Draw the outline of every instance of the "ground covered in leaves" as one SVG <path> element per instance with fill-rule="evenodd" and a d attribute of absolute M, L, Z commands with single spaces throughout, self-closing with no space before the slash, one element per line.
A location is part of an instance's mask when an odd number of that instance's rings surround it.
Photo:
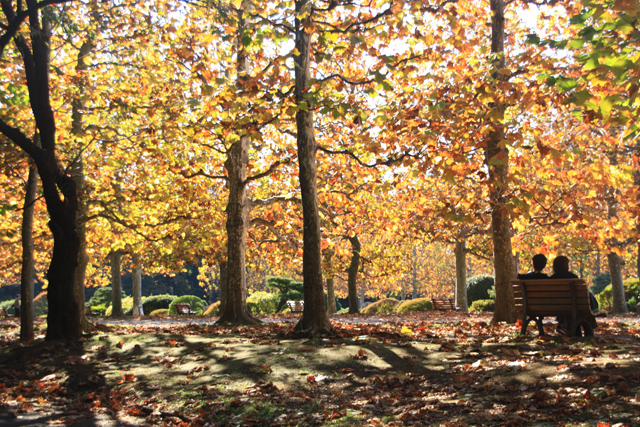
<path fill-rule="evenodd" d="M 601 321 L 593 339 L 571 339 L 555 334 L 553 322 L 547 325 L 549 337 L 538 338 L 530 326 L 530 336 L 519 336 L 515 325 L 491 325 L 488 315 L 473 316 L 451 313 L 427 313 L 418 315 L 361 316 L 357 318 L 343 316 L 332 318 L 336 336 L 313 339 L 296 339 L 291 333 L 294 319 L 276 318 L 256 327 L 223 327 L 210 324 L 102 325 L 75 346 L 42 341 L 20 344 L 16 324 L 0 323 L 0 414 L 0 425 L 39 425 L 25 421 L 40 415 L 46 424 L 74 424 L 82 426 L 394 426 L 417 425 L 452 426 L 640 426 L 640 325 L 638 317 L 612 318 Z"/>

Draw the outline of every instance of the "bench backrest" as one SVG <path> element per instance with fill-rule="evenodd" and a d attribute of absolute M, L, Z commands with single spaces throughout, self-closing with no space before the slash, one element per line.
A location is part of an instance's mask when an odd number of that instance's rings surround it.
<path fill-rule="evenodd" d="M 431 298 L 432 305 L 434 310 L 452 310 L 456 307 L 455 306 L 452 299 L 450 298 Z"/>
<path fill-rule="evenodd" d="M 291 312 L 302 312 L 304 309 L 304 302 L 302 301 L 287 301 L 287 304 Z"/>
<path fill-rule="evenodd" d="M 510 280 L 514 293 L 516 313 L 521 314 L 526 306 L 526 312 L 530 315 L 548 316 L 567 315 L 571 314 L 573 305 L 575 304 L 576 312 L 590 313 L 590 308 L 588 290 L 584 280 L 580 279 L 555 279 L 533 280 Z"/>
<path fill-rule="evenodd" d="M 188 303 L 184 303 L 182 304 L 175 304 L 176 310 L 178 314 L 190 314 L 190 304 Z"/>

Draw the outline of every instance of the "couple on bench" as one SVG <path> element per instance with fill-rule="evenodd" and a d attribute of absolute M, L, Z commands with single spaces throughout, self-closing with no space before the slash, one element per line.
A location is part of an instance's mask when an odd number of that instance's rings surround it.
<path fill-rule="evenodd" d="M 518 274 L 518 279 L 526 280 L 549 279 L 578 279 L 579 277 L 569 270 L 569 259 L 565 256 L 559 256 L 554 259 L 553 264 L 553 275 L 549 276 L 542 272 L 546 266 L 547 262 L 546 256 L 542 254 L 537 254 L 532 259 L 533 267 L 533 271 L 523 274 Z M 557 332 L 566 334 L 568 329 L 569 319 L 563 316 L 560 316 L 555 319 L 558 321 Z M 590 308 L 592 312 L 597 312 L 599 307 L 597 300 L 593 294 L 589 291 L 589 298 Z M 597 325 L 594 318 L 591 327 L 596 329 Z"/>

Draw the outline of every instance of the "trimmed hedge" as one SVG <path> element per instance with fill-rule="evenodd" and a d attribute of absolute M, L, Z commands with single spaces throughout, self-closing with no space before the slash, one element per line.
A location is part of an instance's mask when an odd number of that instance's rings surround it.
<path fill-rule="evenodd" d="M 164 294 L 160 295 L 152 295 L 147 297 L 143 297 L 143 309 L 144 313 L 151 313 L 159 309 L 168 309 L 171 303 L 176 297 L 175 295 Z"/>
<path fill-rule="evenodd" d="M 492 276 L 484 275 L 479 275 L 469 278 L 466 284 L 467 292 L 467 302 L 471 305 L 475 301 L 479 300 L 490 299 L 489 291 L 494 285 L 494 279 Z"/>
<path fill-rule="evenodd" d="M 631 311 L 636 311 L 638 296 L 640 289 L 640 284 L 638 278 L 629 278 L 623 282 L 624 286 L 626 300 L 628 309 Z M 605 311 L 611 310 L 612 306 L 612 285 L 607 285 L 596 297 L 598 301 L 600 310 Z"/>
<path fill-rule="evenodd" d="M 34 317 L 45 316 L 48 314 L 48 303 L 47 292 L 43 291 L 34 298 L 33 305 L 34 313 Z"/>
<path fill-rule="evenodd" d="M 433 309 L 432 304 L 430 298 L 418 298 L 416 299 L 408 300 L 401 303 L 399 305 L 397 308 L 397 312 L 401 313 L 406 312 L 414 312 L 429 311 Z"/>
<path fill-rule="evenodd" d="M 495 301 L 491 299 L 484 299 L 480 300 L 477 300 L 473 302 L 469 308 L 469 312 L 490 312 L 494 311 L 495 307 Z"/>
<path fill-rule="evenodd" d="M 203 314 L 205 316 L 218 316 L 219 314 L 220 306 L 221 302 L 217 301 L 207 307 Z"/>
<path fill-rule="evenodd" d="M 202 315 L 205 308 L 207 304 L 206 301 L 194 295 L 182 295 L 174 299 L 169 306 L 169 314 L 177 314 L 176 304 L 183 304 L 188 303 L 191 307 L 191 311 L 197 312 L 197 315 Z"/>
<path fill-rule="evenodd" d="M 264 315 L 275 314 L 280 300 L 280 294 L 272 294 L 262 291 L 258 291 L 250 295 L 247 299 L 247 306 L 249 310 L 253 314 L 257 314 Z"/>
<path fill-rule="evenodd" d="M 152 311 L 149 315 L 151 316 L 166 315 L 168 314 L 169 310 L 167 309 L 159 309 Z"/>
<path fill-rule="evenodd" d="M 362 309 L 362 313 L 390 313 L 395 312 L 401 302 L 396 299 L 392 298 L 386 298 L 375 302 L 369 305 Z"/>

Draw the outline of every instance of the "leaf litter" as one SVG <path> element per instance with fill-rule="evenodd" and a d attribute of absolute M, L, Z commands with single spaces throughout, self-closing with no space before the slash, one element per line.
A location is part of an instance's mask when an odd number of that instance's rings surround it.
<path fill-rule="evenodd" d="M 493 425 L 498 426 L 640 426 L 640 325 L 637 318 L 603 320 L 593 339 L 570 339 L 554 334 L 552 323 L 547 324 L 548 337 L 518 336 L 516 326 L 490 323 L 490 317 L 445 313 L 434 315 L 376 315 L 375 322 L 368 323 L 366 316 L 342 317 L 333 323 L 336 335 L 310 340 L 295 339 L 291 334 L 292 323 L 281 317 L 257 326 L 219 326 L 206 324 L 148 326 L 118 325 L 84 338 L 80 345 L 70 346 L 39 341 L 26 345 L 19 343 L 15 326 L 0 324 L 2 335 L 0 349 L 0 404 L 12 417 L 19 418 L 33 412 L 52 413 L 56 424 L 75 424 L 98 416 L 129 425 L 152 426 L 393 426 L 416 425 L 455 426 Z"/>

